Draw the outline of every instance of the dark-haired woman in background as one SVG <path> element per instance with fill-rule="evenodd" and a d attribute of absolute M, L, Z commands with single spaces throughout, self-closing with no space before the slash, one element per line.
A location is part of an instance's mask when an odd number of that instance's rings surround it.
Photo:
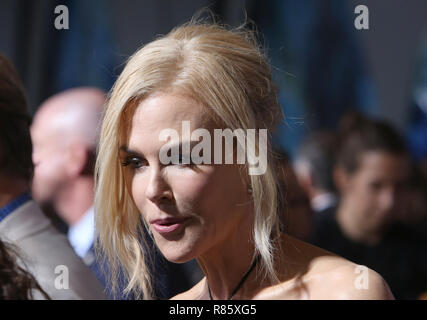
<path fill-rule="evenodd" d="M 46 293 L 39 285 L 33 275 L 26 271 L 20 264 L 23 258 L 18 256 L 17 249 L 11 245 L 0 240 L 0 300 L 17 300 L 40 299 L 46 299 L 50 300 L 50 298 Z"/>
<path fill-rule="evenodd" d="M 341 141 L 334 170 L 334 178 L 340 197 L 339 204 L 324 214 L 315 216 L 314 224 L 313 243 L 354 262 L 371 268 L 383 275 L 397 299 L 416 299 L 427 287 L 427 255 L 424 241 L 396 219 L 396 210 L 406 187 L 410 173 L 410 162 L 403 140 L 391 126 L 379 121 L 369 120 L 357 114 L 350 114 L 343 118 L 340 130 Z"/>

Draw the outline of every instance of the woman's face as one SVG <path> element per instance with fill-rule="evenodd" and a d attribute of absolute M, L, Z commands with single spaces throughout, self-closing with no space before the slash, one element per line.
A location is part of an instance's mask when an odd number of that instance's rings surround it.
<path fill-rule="evenodd" d="M 230 164 L 215 165 L 211 164 L 171 164 L 163 165 L 159 158 L 159 152 L 166 142 L 159 139 L 160 132 L 164 129 L 172 129 L 179 133 L 179 141 L 175 141 L 172 137 L 170 142 L 179 144 L 182 140 L 182 121 L 190 121 L 191 131 L 202 127 L 212 132 L 215 126 L 203 112 L 204 107 L 194 100 L 186 96 L 174 94 L 159 93 L 148 97 L 139 104 L 132 118 L 130 132 L 126 145 L 121 147 L 120 156 L 125 169 L 128 188 L 136 206 L 149 226 L 159 249 L 168 260 L 175 262 L 184 262 L 197 257 L 217 245 L 229 243 L 236 234 L 237 227 L 246 227 L 251 220 L 247 187 L 241 177 L 238 165 Z M 181 154 L 182 158 L 187 158 L 188 154 Z"/>
<path fill-rule="evenodd" d="M 361 156 L 359 168 L 352 174 L 347 174 L 345 185 L 341 190 L 343 199 L 349 204 L 358 221 L 360 226 L 367 230 L 375 230 L 390 221 L 393 217 L 392 213 L 398 201 L 407 180 L 408 174 L 408 163 L 407 158 L 403 155 L 397 155 L 385 152 L 377 151 L 370 151 L 365 153 Z"/>

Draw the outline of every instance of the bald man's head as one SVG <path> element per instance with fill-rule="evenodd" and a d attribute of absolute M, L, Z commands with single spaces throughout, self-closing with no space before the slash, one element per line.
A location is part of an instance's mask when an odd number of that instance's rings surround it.
<path fill-rule="evenodd" d="M 45 101 L 40 107 L 33 120 L 32 130 L 36 134 L 41 130 L 50 135 L 56 135 L 57 139 L 63 145 L 65 141 L 80 140 L 85 143 L 90 147 L 97 145 L 98 132 L 98 128 L 105 100 L 105 93 L 99 89 L 91 88 L 77 88 L 65 91 L 54 96 Z"/>
<path fill-rule="evenodd" d="M 33 142 L 33 159 L 35 166 L 33 185 L 33 195 L 35 199 L 41 202 L 55 201 L 56 197 L 65 190 L 67 185 L 82 175 L 93 174 L 88 167 L 92 167 L 95 152 L 98 139 L 100 123 L 106 96 L 104 92 L 95 88 L 75 88 L 60 93 L 46 100 L 40 107 L 34 117 L 31 129 L 31 134 Z"/>

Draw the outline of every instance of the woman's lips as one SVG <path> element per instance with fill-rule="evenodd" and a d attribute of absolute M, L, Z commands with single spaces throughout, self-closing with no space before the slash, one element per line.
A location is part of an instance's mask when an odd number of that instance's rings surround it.
<path fill-rule="evenodd" d="M 157 219 L 150 221 L 150 223 L 157 232 L 161 234 L 165 234 L 173 232 L 179 229 L 189 218 L 167 218 L 163 219 Z"/>

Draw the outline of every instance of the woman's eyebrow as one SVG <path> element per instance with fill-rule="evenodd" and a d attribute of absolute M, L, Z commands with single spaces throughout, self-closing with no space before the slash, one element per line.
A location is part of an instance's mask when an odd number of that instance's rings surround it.
<path fill-rule="evenodd" d="M 182 141 L 180 142 L 174 143 L 169 145 L 169 148 L 178 148 L 179 152 L 180 153 L 184 152 L 183 147 L 185 145 L 189 145 L 190 153 L 192 149 L 192 148 L 199 143 L 201 142 L 199 141 Z M 119 149 L 119 151 L 124 152 L 128 154 L 134 155 L 140 157 L 144 158 L 143 154 L 135 150 L 131 149 L 126 145 L 122 145 Z"/>
<path fill-rule="evenodd" d="M 133 150 L 129 148 L 127 147 L 129 146 L 123 145 L 118 149 L 121 151 L 125 152 L 129 154 L 135 155 L 141 157 L 143 157 L 141 153 L 137 151 Z"/>
<path fill-rule="evenodd" d="M 176 143 L 172 143 L 167 146 L 170 148 L 179 148 L 179 151 L 182 152 L 183 152 L 184 146 L 189 146 L 190 150 L 191 151 L 194 146 L 200 143 L 200 141 L 194 141 L 191 140 L 187 141 L 181 141 Z"/>

